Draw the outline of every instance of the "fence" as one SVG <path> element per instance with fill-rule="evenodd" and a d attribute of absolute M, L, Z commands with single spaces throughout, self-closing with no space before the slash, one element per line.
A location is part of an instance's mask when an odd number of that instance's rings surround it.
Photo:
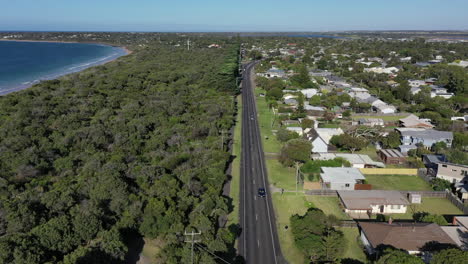
<path fill-rule="evenodd" d="M 334 226 L 335 227 L 356 227 L 358 226 L 356 221 L 352 220 L 341 220 L 339 223 Z"/>
<path fill-rule="evenodd" d="M 400 191 L 400 192 L 403 196 L 407 197 L 408 194 L 418 194 L 422 196 L 420 197 L 427 197 L 442 198 L 446 198 L 447 195 L 445 191 Z"/>
<path fill-rule="evenodd" d="M 462 214 L 468 214 L 468 206 L 463 203 L 459 198 L 452 193 L 450 191 L 446 190 L 446 198 L 454 205 L 464 213 Z"/>
<path fill-rule="evenodd" d="M 359 169 L 361 173 L 365 174 L 380 175 L 412 175 L 416 176 L 418 174 L 418 170 L 416 169 L 395 168 L 362 168 L 360 169 Z"/>
<path fill-rule="evenodd" d="M 305 193 L 306 195 L 310 195 L 327 196 L 332 196 L 337 197 L 338 195 L 336 190 L 306 190 Z"/>

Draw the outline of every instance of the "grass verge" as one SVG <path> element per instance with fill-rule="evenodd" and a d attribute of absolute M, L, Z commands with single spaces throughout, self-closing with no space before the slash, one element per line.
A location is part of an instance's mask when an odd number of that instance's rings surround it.
<path fill-rule="evenodd" d="M 242 102 L 240 94 L 237 98 L 238 106 L 238 112 L 236 120 L 236 125 L 234 130 L 233 141 L 233 150 L 232 155 L 235 157 L 232 163 L 231 174 L 232 177 L 230 185 L 230 196 L 232 199 L 233 210 L 228 216 L 228 221 L 227 225 L 239 223 L 239 209 L 240 177 L 240 170 L 241 148 L 241 141 L 242 119 Z"/>

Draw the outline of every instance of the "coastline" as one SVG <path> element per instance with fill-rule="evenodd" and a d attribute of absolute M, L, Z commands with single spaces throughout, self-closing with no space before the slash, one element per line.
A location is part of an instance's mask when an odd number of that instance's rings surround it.
<path fill-rule="evenodd" d="M 102 57 L 98 58 L 94 61 L 86 62 L 76 66 L 70 65 L 71 67 L 66 70 L 58 71 L 52 74 L 46 75 L 41 77 L 37 80 L 26 82 L 4 90 L 0 90 L 0 96 L 2 96 L 15 92 L 27 89 L 42 81 L 51 80 L 57 79 L 64 76 L 75 73 L 80 72 L 89 68 L 106 64 L 116 60 L 121 57 L 134 53 L 125 46 L 110 45 L 112 44 L 93 42 L 81 42 L 53 41 L 31 40 L 18 40 L 0 39 L 0 41 L 17 42 L 32 42 L 55 43 L 85 44 L 104 45 L 118 49 L 121 51 L 110 55 L 106 57 Z"/>

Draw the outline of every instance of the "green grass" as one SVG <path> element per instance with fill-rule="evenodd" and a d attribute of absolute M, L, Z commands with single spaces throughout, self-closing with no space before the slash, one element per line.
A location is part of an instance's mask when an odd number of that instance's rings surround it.
<path fill-rule="evenodd" d="M 306 196 L 306 200 L 312 203 L 313 206 L 318 208 L 322 210 L 325 214 L 329 215 L 332 214 L 339 218 L 337 219 L 347 220 L 351 220 L 351 218 L 345 213 L 344 213 L 340 207 L 340 203 L 338 197 L 315 196 Z"/>
<path fill-rule="evenodd" d="M 233 200 L 232 199 L 233 210 L 228 216 L 228 225 L 233 224 L 237 224 L 239 221 L 239 209 L 240 177 L 240 170 L 241 148 L 241 133 L 242 125 L 241 121 L 242 113 L 242 105 L 241 96 L 238 96 L 237 100 L 238 102 L 238 112 L 236 120 L 236 124 L 234 132 L 233 143 L 233 150 L 232 155 L 235 157 L 232 163 L 231 174 L 232 177 L 230 185 L 230 196 Z"/>
<path fill-rule="evenodd" d="M 278 160 L 274 159 L 267 159 L 266 161 L 267 171 L 268 169 L 269 182 L 279 188 L 282 188 L 286 190 L 296 190 L 296 179 L 295 168 L 284 167 Z M 302 191 L 302 184 L 299 184 L 298 189 L 300 191 Z"/>
<path fill-rule="evenodd" d="M 365 175 L 367 183 L 372 184 L 372 189 L 379 190 L 390 190 L 413 191 L 428 191 L 432 190 L 431 186 L 425 181 L 419 177 L 410 175 Z"/>
<path fill-rule="evenodd" d="M 157 239 L 152 239 L 144 238 L 144 245 L 141 254 L 143 258 L 144 258 L 146 262 L 141 262 L 144 263 L 154 263 L 158 262 L 156 256 L 164 246 L 163 242 Z"/>
<path fill-rule="evenodd" d="M 346 245 L 346 249 L 344 254 L 344 258 L 350 258 L 360 260 L 360 261 L 365 263 L 367 260 L 363 247 L 361 247 L 359 236 L 359 231 L 357 227 L 341 227 L 337 229 L 341 231 L 342 231 L 344 235 L 345 240 L 347 241 Z"/>
<path fill-rule="evenodd" d="M 281 148 L 281 143 L 276 139 L 276 135 L 273 134 L 272 130 L 278 130 L 280 126 L 279 125 L 279 120 L 277 120 L 273 123 L 275 117 L 273 111 L 269 108 L 267 103 L 264 97 L 259 97 L 258 94 L 266 92 L 258 88 L 255 89 L 258 121 L 260 127 L 263 146 L 265 152 L 269 152 L 278 153 Z M 268 137 L 268 139 L 265 138 Z"/>
<path fill-rule="evenodd" d="M 413 204 L 408 207 L 407 213 L 403 214 L 394 214 L 391 216 L 395 219 L 413 219 L 412 215 L 417 212 L 427 212 L 431 214 L 450 215 L 459 214 L 463 213 L 448 200 L 444 198 L 424 198 L 423 196 L 421 204 Z"/>
<path fill-rule="evenodd" d="M 359 151 L 354 152 L 355 154 L 359 154 L 368 155 L 372 160 L 377 161 L 379 160 L 375 146 L 371 145 L 370 145 L 365 148 Z"/>
<path fill-rule="evenodd" d="M 293 237 L 291 232 L 290 223 L 290 217 L 295 214 L 303 215 L 307 210 L 311 207 L 307 201 L 304 194 L 285 193 L 282 195 L 278 193 L 274 193 L 272 196 L 274 207 L 275 209 L 276 221 L 278 232 L 282 253 L 286 259 L 290 263 L 304 263 L 304 256 L 300 250 L 296 248 Z M 285 229 L 285 225 L 289 227 L 288 229 Z"/>
<path fill-rule="evenodd" d="M 362 115 L 356 114 L 358 115 L 352 115 L 351 117 L 356 120 L 360 118 L 380 118 L 384 120 L 385 121 L 398 121 L 398 120 L 406 117 L 409 115 L 405 115 L 389 116 L 381 115 L 383 116 L 370 116 Z"/>
<path fill-rule="evenodd" d="M 295 214 L 303 215 L 310 208 L 318 207 L 326 213 L 341 214 L 348 219 L 346 215 L 340 211 L 338 204 L 338 198 L 333 197 L 306 196 L 303 194 L 285 193 L 282 195 L 278 193 L 274 193 L 272 196 L 275 212 L 279 238 L 283 255 L 289 263 L 304 263 L 304 256 L 301 251 L 296 248 L 290 226 L 290 217 Z M 344 237 L 347 241 L 347 246 L 345 251 L 344 258 L 351 258 L 360 260 L 364 262 L 366 261 L 366 257 L 357 240 L 359 233 L 357 228 L 337 228 L 344 233 Z M 289 226 L 287 230 L 283 227 Z"/>

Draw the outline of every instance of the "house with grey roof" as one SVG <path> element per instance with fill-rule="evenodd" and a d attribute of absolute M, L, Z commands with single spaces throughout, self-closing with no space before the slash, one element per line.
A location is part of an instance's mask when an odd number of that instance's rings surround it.
<path fill-rule="evenodd" d="M 399 122 L 402 127 L 411 128 L 433 128 L 434 126 L 426 119 L 421 119 L 415 115 L 413 114 L 411 114 L 406 117 L 399 120 Z"/>
<path fill-rule="evenodd" d="M 396 131 L 400 133 L 401 144 L 399 148 L 402 153 L 406 153 L 410 149 L 414 149 L 417 147 L 416 144 L 420 143 L 427 148 L 431 148 L 434 143 L 441 142 L 446 142 L 447 147 L 451 147 L 453 139 L 453 133 L 449 131 L 440 131 L 431 129 L 417 128 L 396 128 Z"/>
<path fill-rule="evenodd" d="M 410 203 L 399 191 L 375 190 L 357 190 L 353 191 L 345 190 L 339 190 L 338 193 L 339 198 L 345 209 L 345 212 L 356 218 L 369 218 L 373 214 L 387 214 L 406 213 L 407 207 Z"/>
<path fill-rule="evenodd" d="M 321 167 L 322 174 L 321 172 L 320 176 L 323 188 L 325 189 L 334 190 L 354 190 L 356 184 L 362 184 L 365 179 L 364 175 L 356 168 L 351 168 L 329 167 Z"/>
<path fill-rule="evenodd" d="M 431 247 L 428 245 L 451 245 L 456 246 L 456 242 L 438 225 L 434 223 L 422 223 L 400 222 L 395 222 L 391 221 L 387 222 L 369 222 L 359 221 L 358 224 L 360 231 L 361 240 L 368 253 L 372 255 L 378 252 L 380 247 L 384 245 L 393 247 L 397 249 L 403 250 L 413 255 L 422 255 L 424 261 L 428 264 L 431 254 Z"/>

